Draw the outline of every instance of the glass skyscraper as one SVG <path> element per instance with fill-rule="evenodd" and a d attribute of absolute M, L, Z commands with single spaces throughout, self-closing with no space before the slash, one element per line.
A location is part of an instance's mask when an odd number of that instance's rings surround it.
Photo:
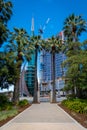
<path fill-rule="evenodd" d="M 40 59 L 41 63 L 40 61 L 42 67 L 41 68 L 40 73 L 41 71 L 41 76 L 40 76 L 42 80 L 41 79 L 42 84 L 44 84 L 44 83 L 49 85 L 49 82 L 51 85 L 52 81 L 52 74 L 53 76 L 52 71 L 52 64 L 51 57 L 51 53 L 47 52 L 44 50 L 43 50 L 41 54 Z M 58 81 L 59 83 L 61 88 L 65 87 L 64 86 L 64 80 L 62 80 L 62 78 L 65 74 L 66 73 L 66 69 L 64 67 L 63 69 L 61 65 L 66 58 L 65 53 L 64 55 L 61 51 L 60 53 L 56 53 L 55 58 L 55 76 L 56 88 L 58 88 Z M 60 33 L 59 37 L 63 40 L 64 38 L 64 36 L 60 36 L 64 33 Z M 41 87 L 45 87 L 43 85 Z"/>
<path fill-rule="evenodd" d="M 28 89 L 29 92 L 32 96 L 34 92 L 35 76 L 35 53 L 34 55 L 33 53 L 32 58 L 28 63 L 28 64 L 25 77 L 26 82 Z"/>

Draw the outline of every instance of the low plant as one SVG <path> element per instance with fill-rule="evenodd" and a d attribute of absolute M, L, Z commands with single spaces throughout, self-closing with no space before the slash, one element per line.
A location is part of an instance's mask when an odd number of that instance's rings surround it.
<path fill-rule="evenodd" d="M 0 114 L 0 121 L 5 120 L 10 117 L 12 117 L 18 114 L 18 110 L 17 109 L 13 109 L 11 110 L 5 111 L 1 111 Z"/>
<path fill-rule="evenodd" d="M 18 103 L 18 106 L 23 107 L 29 104 L 29 101 L 25 99 L 24 100 L 20 100 Z"/>
<path fill-rule="evenodd" d="M 87 106 L 83 108 L 85 109 L 83 110 L 85 114 L 86 113 L 87 115 Z"/>
<path fill-rule="evenodd" d="M 10 102 L 7 96 L 3 94 L 0 94 L 0 111 L 5 110 L 11 110 L 13 106 L 12 102 Z"/>
<path fill-rule="evenodd" d="M 62 105 L 66 106 L 67 108 L 75 112 L 79 113 L 83 114 L 81 113 L 86 113 L 87 111 L 87 103 L 84 99 L 84 101 L 79 99 L 72 99 L 74 100 L 69 99 L 67 100 L 62 101 Z"/>

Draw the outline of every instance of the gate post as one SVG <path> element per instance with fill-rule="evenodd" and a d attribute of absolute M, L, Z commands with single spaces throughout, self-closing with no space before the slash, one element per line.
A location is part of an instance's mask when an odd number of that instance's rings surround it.
<path fill-rule="evenodd" d="M 50 94 L 50 101 L 52 104 L 53 95 L 53 91 L 51 89 Z"/>
<path fill-rule="evenodd" d="M 37 93 L 38 103 L 40 103 L 40 83 L 38 83 L 38 89 Z"/>

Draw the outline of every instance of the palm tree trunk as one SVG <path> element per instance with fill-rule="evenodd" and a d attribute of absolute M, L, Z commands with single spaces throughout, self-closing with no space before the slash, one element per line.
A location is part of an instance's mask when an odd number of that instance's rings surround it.
<path fill-rule="evenodd" d="M 17 103 L 19 100 L 19 84 L 20 80 L 18 79 L 14 87 L 13 97 L 12 101 L 15 103 Z"/>
<path fill-rule="evenodd" d="M 77 88 L 75 80 L 76 80 L 75 78 L 74 83 L 74 93 L 76 96 L 77 92 Z M 74 37 L 73 42 L 76 42 L 77 40 L 76 32 L 74 32 Z M 78 49 L 75 47 L 74 50 L 75 51 Z"/>
<path fill-rule="evenodd" d="M 15 82 L 14 90 L 13 95 L 13 99 L 12 99 L 14 103 L 17 103 L 19 100 L 19 93 L 20 87 L 19 89 L 20 85 L 20 73 L 19 76 L 17 80 Z M 18 66 L 20 72 L 21 69 L 21 65 Z"/>
<path fill-rule="evenodd" d="M 56 101 L 56 94 L 55 87 L 56 89 L 55 84 L 55 52 L 53 52 L 52 55 L 52 64 L 53 62 L 52 67 L 52 72 L 53 76 L 52 74 L 53 84 L 53 92 L 52 103 L 55 103 Z"/>
<path fill-rule="evenodd" d="M 37 73 L 37 60 L 38 50 L 36 46 L 35 55 L 35 80 L 34 93 L 34 100 L 33 101 L 34 103 L 38 103 L 37 90 L 38 92 L 38 86 Z"/>

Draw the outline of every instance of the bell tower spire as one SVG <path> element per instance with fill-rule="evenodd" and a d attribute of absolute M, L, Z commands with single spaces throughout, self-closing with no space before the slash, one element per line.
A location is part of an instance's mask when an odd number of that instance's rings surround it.
<path fill-rule="evenodd" d="M 32 17 L 31 29 L 31 35 L 34 36 L 34 18 Z"/>

